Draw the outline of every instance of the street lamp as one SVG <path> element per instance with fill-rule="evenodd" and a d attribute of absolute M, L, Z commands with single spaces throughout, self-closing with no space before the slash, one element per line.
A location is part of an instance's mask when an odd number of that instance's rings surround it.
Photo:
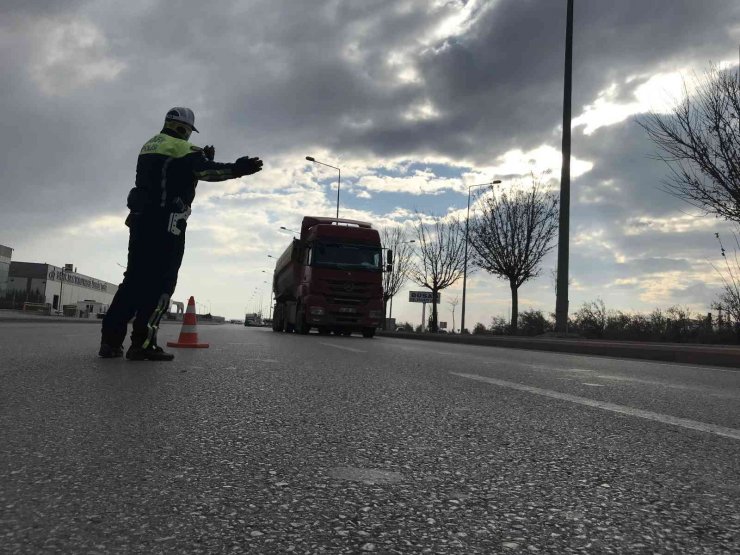
<path fill-rule="evenodd" d="M 465 237 L 464 266 L 463 292 L 462 297 L 461 320 L 461 333 L 463 333 L 465 329 L 466 294 L 467 271 L 468 253 L 469 220 L 471 193 L 472 188 L 489 185 L 500 184 L 502 180 L 493 180 L 492 182 L 470 185 L 468 189 L 467 212 L 466 216 Z"/>
<path fill-rule="evenodd" d="M 280 226 L 280 229 L 283 230 L 287 231 L 294 234 L 295 235 L 300 235 L 300 232 L 290 229 L 284 226 Z"/>
<path fill-rule="evenodd" d="M 329 167 L 338 170 L 337 194 L 337 198 L 336 217 L 338 220 L 339 216 L 339 199 L 341 176 L 341 172 L 340 168 L 318 161 L 314 157 L 306 156 L 305 159 L 311 162 Z"/>

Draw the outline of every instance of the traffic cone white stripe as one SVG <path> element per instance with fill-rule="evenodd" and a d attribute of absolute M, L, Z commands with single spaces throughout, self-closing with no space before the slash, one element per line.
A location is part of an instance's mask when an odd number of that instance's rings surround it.
<path fill-rule="evenodd" d="M 192 348 L 206 348 L 210 345 L 206 343 L 199 343 L 197 332 L 197 317 L 195 311 L 195 303 L 194 298 L 192 295 L 189 300 L 186 312 L 184 316 L 180 334 L 177 342 L 167 342 L 167 345 L 171 347 Z"/>

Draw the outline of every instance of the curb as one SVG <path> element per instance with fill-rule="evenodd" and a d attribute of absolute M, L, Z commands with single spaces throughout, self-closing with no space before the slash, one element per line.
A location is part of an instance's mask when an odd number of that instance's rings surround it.
<path fill-rule="evenodd" d="M 714 346 L 694 344 L 622 342 L 601 340 L 478 336 L 472 335 L 421 334 L 402 332 L 390 332 L 378 330 L 377 334 L 382 337 L 486 346 L 601 356 L 704 365 L 728 367 L 740 370 L 740 347 L 732 346 Z"/>

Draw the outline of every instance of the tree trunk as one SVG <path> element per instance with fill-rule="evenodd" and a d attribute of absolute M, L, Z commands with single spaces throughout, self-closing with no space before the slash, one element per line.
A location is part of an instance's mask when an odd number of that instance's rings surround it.
<path fill-rule="evenodd" d="M 510 282 L 511 292 L 512 296 L 511 317 L 510 328 L 512 334 L 516 334 L 517 330 L 518 316 L 518 287 L 514 282 Z"/>
<path fill-rule="evenodd" d="M 381 329 L 386 330 L 387 326 L 387 307 L 389 298 L 387 298 L 384 294 L 383 299 L 383 313 L 382 324 Z"/>
<path fill-rule="evenodd" d="M 436 304 L 437 291 L 432 289 L 432 305 L 433 303 L 432 312 L 432 325 L 430 331 L 436 333 L 438 329 L 438 325 L 437 302 Z"/>

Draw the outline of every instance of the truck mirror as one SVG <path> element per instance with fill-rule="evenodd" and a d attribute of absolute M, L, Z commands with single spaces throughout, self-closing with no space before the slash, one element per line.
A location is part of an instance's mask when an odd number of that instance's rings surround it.
<path fill-rule="evenodd" d="M 388 264 L 387 266 L 386 264 L 386 272 L 392 272 L 393 270 L 393 266 L 392 264 Z"/>
<path fill-rule="evenodd" d="M 387 252 L 387 264 L 391 266 L 393 265 L 393 255 L 392 250 L 388 249 Z"/>

